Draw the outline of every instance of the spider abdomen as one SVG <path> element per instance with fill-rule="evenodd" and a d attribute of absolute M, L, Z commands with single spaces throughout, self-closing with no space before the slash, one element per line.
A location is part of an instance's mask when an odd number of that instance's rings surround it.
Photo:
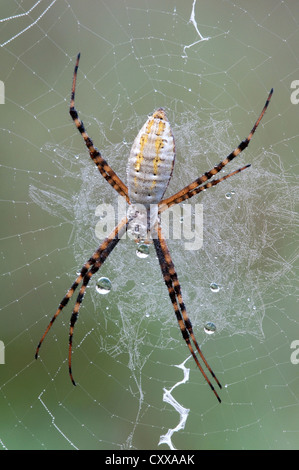
<path fill-rule="evenodd" d="M 159 108 L 148 119 L 139 132 L 133 143 L 128 161 L 127 174 L 129 198 L 132 203 L 138 203 L 147 206 L 151 204 L 158 204 L 161 200 L 165 192 L 172 174 L 175 157 L 175 147 L 173 134 L 169 122 L 163 109 Z"/>

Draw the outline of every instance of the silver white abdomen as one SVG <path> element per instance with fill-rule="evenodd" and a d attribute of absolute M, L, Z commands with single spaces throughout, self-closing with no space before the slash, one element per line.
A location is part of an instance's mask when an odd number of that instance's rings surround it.
<path fill-rule="evenodd" d="M 127 171 L 127 177 L 129 197 L 132 204 L 136 203 L 141 204 L 147 207 L 151 204 L 158 204 L 161 200 L 165 192 L 172 174 L 175 157 L 175 147 L 173 134 L 168 120 L 163 109 L 161 107 L 150 116 L 139 132 L 133 143 L 128 162 Z"/>

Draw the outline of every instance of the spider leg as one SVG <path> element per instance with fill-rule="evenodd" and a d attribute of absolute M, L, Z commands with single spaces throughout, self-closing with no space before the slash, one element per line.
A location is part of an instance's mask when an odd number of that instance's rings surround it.
<path fill-rule="evenodd" d="M 86 290 L 88 284 L 91 278 L 100 268 L 109 255 L 115 247 L 123 235 L 126 231 L 131 220 L 125 217 L 120 223 L 114 230 L 101 246 L 103 249 L 100 254 L 97 260 L 86 274 L 84 275 L 82 283 L 71 317 L 70 321 L 69 340 L 69 354 L 68 358 L 69 370 L 69 374 L 73 385 L 77 385 L 76 384 L 73 377 L 71 364 L 72 348 L 74 328 L 76 322 L 78 318 L 79 310 L 81 306 Z M 103 246 L 106 241 L 105 247 Z"/>
<path fill-rule="evenodd" d="M 191 322 L 188 316 L 182 297 L 181 288 L 170 253 L 167 246 L 166 241 L 162 233 L 160 224 L 158 224 L 157 231 L 157 236 L 152 237 L 159 261 L 164 281 L 168 289 L 169 294 L 175 313 L 182 335 L 199 369 L 219 402 L 221 403 L 221 399 L 206 374 L 197 357 L 190 340 L 191 338 L 199 354 L 205 365 L 221 389 L 221 385 L 215 375 L 204 356 L 195 338 Z"/>
<path fill-rule="evenodd" d="M 53 316 L 44 333 L 40 340 L 36 349 L 35 358 L 37 359 L 39 352 L 39 350 L 46 336 L 53 324 L 57 317 L 61 312 L 64 307 L 66 306 L 70 299 L 73 295 L 78 286 L 81 282 L 83 278 L 86 273 L 95 262 L 99 255 L 100 247 L 86 263 L 82 267 L 79 275 L 66 294 L 60 303 L 58 308 Z"/>
<path fill-rule="evenodd" d="M 262 111 L 247 138 L 242 141 L 237 148 L 230 153 L 226 158 L 212 169 L 201 176 L 181 190 L 172 196 L 160 202 L 159 206 L 163 207 L 163 209 L 171 206 L 191 197 L 198 192 L 192 192 L 199 187 L 198 186 L 210 179 L 216 174 L 222 170 L 224 166 L 225 166 L 247 148 L 261 120 L 265 113 L 268 106 L 273 93 L 273 87 L 269 94 L 265 104 Z M 231 176 L 237 172 L 234 172 L 227 176 Z M 223 181 L 221 178 L 218 182 Z"/>
<path fill-rule="evenodd" d="M 70 106 L 69 112 L 77 128 L 82 136 L 89 151 L 90 156 L 95 163 L 102 175 L 115 190 L 121 195 L 126 198 L 127 202 L 130 203 L 127 187 L 116 174 L 101 155 L 97 148 L 94 146 L 93 142 L 86 132 L 83 122 L 81 121 L 75 108 L 75 92 L 77 73 L 79 64 L 80 52 L 77 57 L 76 63 L 74 71 L 72 88 Z"/>
<path fill-rule="evenodd" d="M 241 168 L 240 168 L 221 178 L 213 180 L 207 183 L 192 190 L 190 190 L 186 193 L 182 195 L 177 199 L 167 202 L 166 200 L 161 202 L 159 205 L 159 214 L 163 212 L 172 206 L 192 197 L 200 192 L 210 188 L 211 187 L 215 186 L 221 182 L 238 173 L 250 167 L 251 165 L 252 164 L 248 164 Z"/>
<path fill-rule="evenodd" d="M 77 288 L 82 281 L 97 261 L 101 259 L 103 263 L 112 250 L 116 245 L 119 240 L 123 234 L 124 226 L 126 230 L 128 223 L 126 216 L 120 223 L 103 242 L 88 261 L 82 267 L 79 275 L 66 294 L 63 298 L 40 340 L 36 349 L 35 358 L 37 359 L 39 352 L 39 350 L 46 336 L 53 324 L 57 317 L 63 309 L 67 304 Z"/>

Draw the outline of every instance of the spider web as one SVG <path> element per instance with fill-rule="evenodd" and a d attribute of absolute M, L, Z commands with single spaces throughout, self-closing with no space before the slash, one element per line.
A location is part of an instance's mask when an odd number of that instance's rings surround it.
<path fill-rule="evenodd" d="M 5 347 L 0 362 L 0 447 L 7 449 L 261 449 L 298 449 L 299 396 L 297 343 L 299 331 L 296 297 L 298 283 L 297 190 L 298 107 L 293 82 L 298 80 L 298 30 L 299 10 L 297 2 L 277 0 L 258 2 L 219 0 L 202 1 L 136 0 L 85 2 L 61 0 L 1 1 L 1 80 L 5 87 L 5 104 L 1 104 L 2 275 L 0 339 Z M 63 311 L 43 344 L 38 362 L 33 355 L 39 338 L 78 271 L 100 243 L 95 234 L 97 205 L 107 203 L 117 212 L 118 198 L 90 160 L 79 134 L 67 113 L 75 55 L 80 51 L 82 55 L 78 76 L 76 106 L 90 136 L 119 176 L 126 182 L 126 162 L 132 142 L 149 113 L 161 106 L 165 108 L 175 136 L 177 153 L 174 173 L 167 195 L 175 192 L 224 158 L 249 132 L 263 106 L 270 88 L 274 87 L 273 99 L 248 149 L 225 169 L 226 173 L 251 162 L 252 167 L 189 202 L 203 204 L 203 248 L 194 251 L 185 249 L 182 240 L 168 240 L 196 337 L 223 386 L 220 406 L 187 353 L 152 246 L 148 258 L 138 259 L 134 242 L 122 240 L 88 287 L 74 334 L 73 372 L 78 385 L 73 388 L 68 376 L 67 361 L 70 306 Z M 108 295 L 97 294 L 96 282 L 101 275 L 110 278 L 113 287 Z M 207 336 L 203 326 L 209 321 L 216 325 L 216 333 Z"/>

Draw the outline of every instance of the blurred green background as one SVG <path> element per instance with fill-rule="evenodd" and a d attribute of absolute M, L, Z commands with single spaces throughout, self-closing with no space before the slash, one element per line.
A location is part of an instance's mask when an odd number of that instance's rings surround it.
<path fill-rule="evenodd" d="M 197 200 L 204 205 L 204 247 L 198 252 L 184 251 L 180 240 L 169 242 L 195 332 L 223 387 L 220 406 L 190 359 L 185 365 L 191 370 L 188 382 L 173 389 L 173 397 L 189 412 L 185 427 L 171 435 L 172 446 L 182 449 L 290 449 L 299 448 L 299 364 L 291 363 L 291 343 L 299 338 L 298 309 L 296 305 L 298 236 L 297 227 L 298 104 L 291 104 L 292 82 L 298 79 L 299 6 L 297 1 L 150 0 L 22 1 L 2 0 L 0 9 L 1 79 L 5 86 L 5 104 L 0 104 L 1 157 L 1 233 L 2 273 L 0 337 L 5 347 L 5 364 L 0 364 L 0 449 L 168 449 L 168 444 L 158 445 L 161 436 L 177 426 L 181 417 L 172 405 L 163 401 L 163 392 L 183 379 L 183 371 L 174 366 L 188 357 L 153 251 L 145 261 L 136 257 L 134 243 L 121 242 L 99 273 L 110 278 L 114 287 L 106 297 L 95 294 L 95 279 L 86 295 L 75 330 L 73 368 L 78 385 L 74 389 L 67 373 L 69 307 L 60 315 L 42 347 L 39 360 L 34 360 L 35 346 L 76 273 L 100 243 L 95 236 L 95 207 L 102 202 L 117 204 L 115 193 L 98 174 L 68 113 L 71 82 L 76 53 L 81 52 L 76 105 L 91 137 L 120 177 L 126 180 L 126 160 L 133 140 L 148 114 L 158 107 L 165 106 L 177 140 L 177 160 L 169 195 L 214 165 L 247 136 L 273 85 L 274 93 L 271 104 L 248 150 L 227 171 L 252 162 L 252 168 L 213 189 Z M 204 335 L 203 326 L 206 320 L 214 321 L 218 329 L 213 336 Z M 221 287 L 218 297 L 208 286 L 217 281 Z M 231 202 L 224 195 L 234 188 Z"/>

